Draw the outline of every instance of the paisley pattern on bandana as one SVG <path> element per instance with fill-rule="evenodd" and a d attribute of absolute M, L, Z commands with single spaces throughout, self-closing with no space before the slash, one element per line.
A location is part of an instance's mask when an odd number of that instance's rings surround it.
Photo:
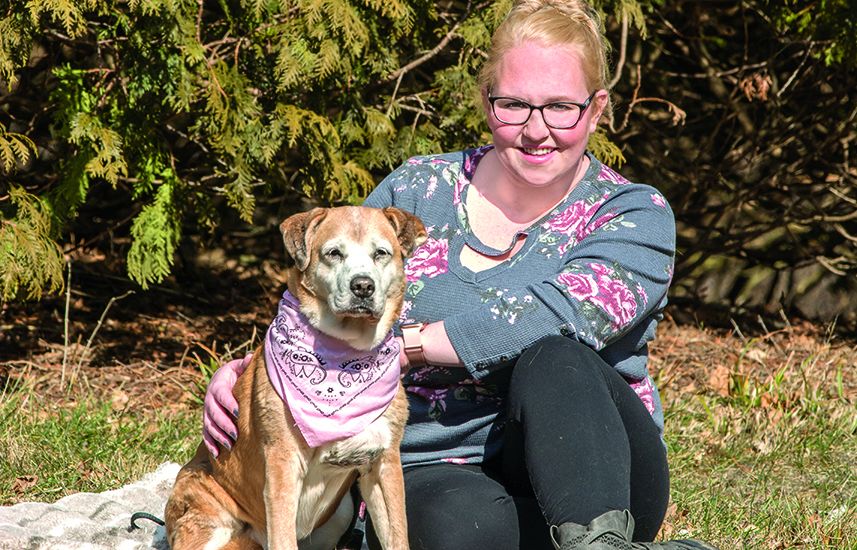
<path fill-rule="evenodd" d="M 383 414 L 395 395 L 399 381 L 399 346 L 391 332 L 380 345 L 370 352 L 356 350 L 339 340 L 322 333 L 311 326 L 300 310 L 296 299 L 286 290 L 280 303 L 278 314 L 269 328 L 265 342 L 265 356 L 268 375 L 275 389 L 288 407 L 308 445 L 314 447 L 357 434 Z"/>

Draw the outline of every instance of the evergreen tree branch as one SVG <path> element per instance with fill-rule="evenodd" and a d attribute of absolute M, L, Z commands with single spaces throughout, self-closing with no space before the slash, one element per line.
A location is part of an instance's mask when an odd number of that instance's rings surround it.
<path fill-rule="evenodd" d="M 456 35 L 459 28 L 462 24 L 470 15 L 472 2 L 468 1 L 467 5 L 462 16 L 450 29 L 444 36 L 437 45 L 421 56 L 393 72 L 384 79 L 384 83 L 399 79 L 407 73 L 426 62 L 430 60 L 442 52 Z"/>

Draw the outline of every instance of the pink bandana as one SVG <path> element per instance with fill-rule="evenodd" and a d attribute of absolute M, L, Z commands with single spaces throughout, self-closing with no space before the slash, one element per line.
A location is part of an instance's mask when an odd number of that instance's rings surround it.
<path fill-rule="evenodd" d="M 268 330 L 265 343 L 265 355 L 268 375 L 276 391 L 287 405 L 308 445 L 314 447 L 357 434 L 383 414 L 397 392 L 400 373 L 398 344 L 391 332 L 381 344 L 369 352 L 354 349 L 341 341 L 323 333 L 311 326 L 299 309 L 299 301 L 286 290 L 279 305 L 278 313 Z"/>

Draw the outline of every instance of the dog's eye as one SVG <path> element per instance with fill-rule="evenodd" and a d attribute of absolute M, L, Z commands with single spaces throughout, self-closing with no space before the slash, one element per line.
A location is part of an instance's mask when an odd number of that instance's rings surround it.
<path fill-rule="evenodd" d="M 325 256 L 332 260 L 341 260 L 343 257 L 343 253 L 337 248 L 333 248 L 325 252 Z"/>
<path fill-rule="evenodd" d="M 389 256 L 390 256 L 390 252 L 385 249 L 381 248 L 380 248 L 375 251 L 374 255 L 374 259 L 377 260 L 383 259 Z"/>

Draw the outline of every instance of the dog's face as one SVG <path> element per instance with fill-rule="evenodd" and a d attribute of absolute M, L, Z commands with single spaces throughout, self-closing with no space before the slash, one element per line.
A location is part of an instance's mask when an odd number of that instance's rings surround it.
<path fill-rule="evenodd" d="M 372 349 L 383 339 L 399 315 L 405 286 L 404 259 L 427 238 L 424 226 L 415 216 L 395 208 L 375 209 L 363 207 L 318 208 L 289 217 L 281 225 L 287 256 L 289 291 L 299 299 L 302 312 L 316 328 L 330 335 L 344 340 L 357 349 Z"/>

